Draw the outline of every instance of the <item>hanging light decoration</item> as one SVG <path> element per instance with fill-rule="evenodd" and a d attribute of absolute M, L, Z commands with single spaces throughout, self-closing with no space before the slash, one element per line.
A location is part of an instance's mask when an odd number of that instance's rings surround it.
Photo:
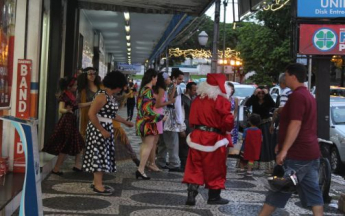
<path fill-rule="evenodd" d="M 273 0 L 272 3 L 269 3 L 266 1 L 265 0 L 262 4 L 263 11 L 264 10 L 268 11 L 266 10 L 276 11 L 282 8 L 291 1 L 289 0 Z"/>

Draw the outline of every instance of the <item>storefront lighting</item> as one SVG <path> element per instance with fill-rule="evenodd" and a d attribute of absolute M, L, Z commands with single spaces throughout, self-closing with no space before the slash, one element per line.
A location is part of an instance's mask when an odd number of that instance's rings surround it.
<path fill-rule="evenodd" d="M 127 47 L 130 47 L 131 45 L 132 44 L 127 42 Z"/>
<path fill-rule="evenodd" d="M 129 12 L 124 12 L 124 17 L 126 22 L 127 20 L 127 23 L 130 19 L 130 15 Z"/>
<path fill-rule="evenodd" d="M 130 31 L 130 26 L 129 25 L 125 25 L 125 30 L 128 34 Z"/>
<path fill-rule="evenodd" d="M 131 50 L 131 48 L 127 48 L 127 51 L 130 52 Z"/>
<path fill-rule="evenodd" d="M 126 38 L 127 41 L 130 41 L 131 36 L 129 35 L 127 35 Z"/>

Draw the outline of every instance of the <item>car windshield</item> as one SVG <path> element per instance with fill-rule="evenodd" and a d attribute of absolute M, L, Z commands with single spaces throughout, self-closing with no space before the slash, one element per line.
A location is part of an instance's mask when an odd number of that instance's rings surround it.
<path fill-rule="evenodd" d="M 332 122 L 333 120 L 334 124 L 345 124 L 345 106 L 334 106 L 333 108 L 332 106 L 331 112 Z"/>
<path fill-rule="evenodd" d="M 247 88 L 249 87 L 244 88 L 240 86 L 236 85 L 235 86 L 235 91 L 234 96 L 237 97 L 250 97 L 253 93 L 255 89 L 255 87 L 251 87 Z"/>

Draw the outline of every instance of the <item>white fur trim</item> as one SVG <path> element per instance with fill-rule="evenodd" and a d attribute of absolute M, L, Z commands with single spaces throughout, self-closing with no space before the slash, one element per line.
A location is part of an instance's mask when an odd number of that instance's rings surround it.
<path fill-rule="evenodd" d="M 204 152 L 213 152 L 218 149 L 218 148 L 223 146 L 227 146 L 229 143 L 228 139 L 224 138 L 223 139 L 218 141 L 212 146 L 206 146 L 196 143 L 192 142 L 190 136 L 191 135 L 188 135 L 186 141 L 190 148 L 191 148 Z"/>
<path fill-rule="evenodd" d="M 197 94 L 200 95 L 201 99 L 207 97 L 211 99 L 216 100 L 217 96 L 220 95 L 226 98 L 230 98 L 227 95 L 227 94 L 222 93 L 219 87 L 218 86 L 214 86 L 210 85 L 206 82 L 203 82 L 199 84 L 197 90 Z"/>

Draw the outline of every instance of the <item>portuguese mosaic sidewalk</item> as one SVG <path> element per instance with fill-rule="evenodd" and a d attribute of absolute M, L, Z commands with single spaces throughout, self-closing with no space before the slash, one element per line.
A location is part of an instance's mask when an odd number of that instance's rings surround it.
<path fill-rule="evenodd" d="M 166 171 L 159 173 L 146 172 L 153 178 L 149 181 L 135 180 L 136 165 L 131 161 L 121 162 L 117 164 L 117 173 L 113 174 L 107 174 L 104 176 L 105 184 L 114 188 L 114 193 L 110 196 L 102 196 L 94 194 L 90 186 L 92 179 L 92 175 L 88 173 L 76 173 L 71 170 L 73 163 L 73 158 L 68 158 L 63 169 L 64 173 L 62 177 L 51 175 L 42 183 L 42 195 L 44 215 L 81 215 L 107 216 L 111 215 L 130 216 L 207 216 L 215 215 L 220 216 L 226 215 L 247 216 L 257 215 L 264 201 L 267 190 L 263 171 L 258 170 L 254 172 L 254 177 L 247 177 L 235 174 L 235 169 L 236 159 L 228 159 L 228 172 L 226 185 L 227 189 L 222 192 L 222 196 L 230 200 L 230 204 L 221 206 L 207 204 L 207 192 L 204 188 L 199 189 L 200 194 L 196 197 L 197 203 L 194 207 L 185 206 L 184 203 L 186 199 L 186 185 L 181 184 L 183 173 L 170 173 Z M 325 215 L 345 215 L 337 210 L 337 201 L 341 192 L 345 192 L 345 182 L 342 177 L 334 175 L 332 180 L 331 193 L 333 200 L 331 204 L 325 206 Z M 302 208 L 298 197 L 294 196 L 289 202 L 285 209 L 276 211 L 274 215 L 278 216 L 293 215 L 312 215 L 311 210 Z M 134 149 L 137 153 L 139 150 L 140 138 L 135 136 L 134 128 L 126 129 Z M 124 108 L 119 115 L 126 117 Z"/>

